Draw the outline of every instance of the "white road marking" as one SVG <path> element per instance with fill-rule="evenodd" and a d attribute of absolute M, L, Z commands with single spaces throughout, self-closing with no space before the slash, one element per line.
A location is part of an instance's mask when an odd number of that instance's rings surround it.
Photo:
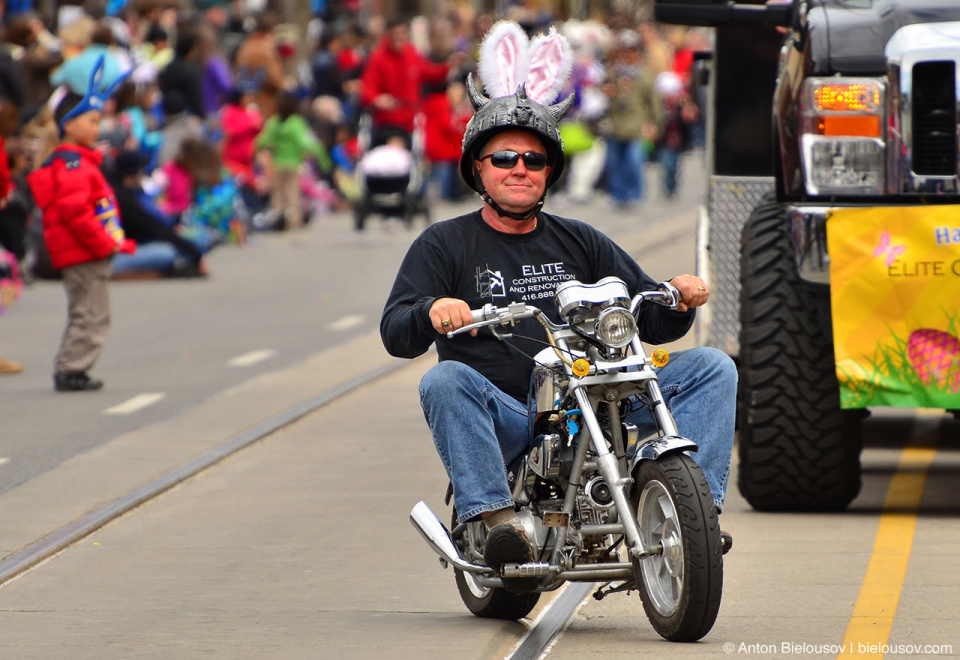
<path fill-rule="evenodd" d="M 339 331 L 344 331 L 361 325 L 365 320 L 364 316 L 356 315 L 348 315 L 328 325 L 327 327 L 332 330 Z"/>
<path fill-rule="evenodd" d="M 269 359 L 276 355 L 277 351 L 274 349 L 264 349 L 250 352 L 236 357 L 228 361 L 228 366 L 233 367 L 249 367 Z"/>
<path fill-rule="evenodd" d="M 104 412 L 109 415 L 123 415 L 130 414 L 150 406 L 160 401 L 166 397 L 166 393 L 142 393 L 122 403 L 107 409 Z"/>
<path fill-rule="evenodd" d="M 7 457 L 0 457 L 0 465 L 2 465 L 7 463 L 11 460 Z"/>

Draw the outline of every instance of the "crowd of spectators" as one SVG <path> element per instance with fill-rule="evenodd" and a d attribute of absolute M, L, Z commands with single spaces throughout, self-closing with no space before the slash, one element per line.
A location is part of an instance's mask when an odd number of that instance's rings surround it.
<path fill-rule="evenodd" d="M 277 23 L 285 7 L 247 0 L 205 0 L 186 12 L 175 0 L 113 0 L 61 8 L 57 17 L 43 17 L 32 11 L 3 16 L 0 85 L 0 314 L 20 292 L 23 278 L 57 278 L 44 250 L 40 218 L 24 178 L 47 159 L 58 139 L 50 101 L 66 88 L 82 96 L 98 58 L 105 58 L 100 89 L 128 74 L 102 112 L 99 147 L 104 155 L 103 171 L 115 191 L 123 229 L 138 248 L 114 258 L 113 277 L 205 276 L 209 271 L 204 255 L 217 245 L 245 243 L 251 231 L 299 228 L 325 211 L 348 209 L 364 191 L 357 179 L 385 164 L 373 162 L 379 144 L 407 146 L 394 168 L 423 164 L 430 180 L 423 194 L 455 202 L 469 192 L 458 176 L 461 138 L 472 113 L 463 82 L 475 65 L 480 40 L 496 19 L 457 3 L 431 16 L 404 21 L 369 14 L 361 2 L 345 0 L 316 3 L 317 12 L 307 30 L 309 52 L 299 54 L 297 30 Z M 628 14 L 564 21 L 517 6 L 506 16 L 535 32 L 555 25 L 569 40 L 577 57 L 567 91 L 577 91 L 575 110 L 561 126 L 569 167 L 558 188 L 572 202 L 583 202 L 603 191 L 618 208 L 630 207 L 644 196 L 644 164 L 655 159 L 663 169 L 663 197 L 676 194 L 679 154 L 702 141 L 702 113 L 696 99 L 693 52 L 707 48 L 705 32 L 638 22 Z M 18 365 L 0 360 L 0 372 L 14 372 Z M 372 133 L 363 135 L 364 115 L 372 119 Z"/>

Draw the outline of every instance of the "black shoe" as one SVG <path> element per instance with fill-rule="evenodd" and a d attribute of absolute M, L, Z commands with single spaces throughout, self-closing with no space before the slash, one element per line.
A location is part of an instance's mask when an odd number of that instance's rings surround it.
<path fill-rule="evenodd" d="M 103 388 L 103 381 L 91 378 L 84 372 L 78 373 L 57 373 L 54 377 L 54 389 L 59 392 L 74 391 L 94 391 Z"/>
<path fill-rule="evenodd" d="M 503 564 L 514 563 L 526 563 L 531 561 L 533 557 L 532 547 L 523 530 L 505 523 L 490 530 L 485 541 L 484 560 L 488 567 L 492 568 L 498 575 L 502 575 Z M 513 593 L 528 593 L 537 586 L 537 578 L 502 578 L 503 585 L 506 590 Z"/>
<path fill-rule="evenodd" d="M 723 555 L 727 554 L 733 546 L 733 540 L 732 535 L 726 532 L 720 531 L 721 546 L 721 550 Z"/>

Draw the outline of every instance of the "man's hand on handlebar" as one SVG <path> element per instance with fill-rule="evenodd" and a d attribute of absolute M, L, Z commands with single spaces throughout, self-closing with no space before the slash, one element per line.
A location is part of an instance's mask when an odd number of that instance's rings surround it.
<path fill-rule="evenodd" d="M 709 288 L 703 279 L 697 276 L 688 274 L 684 274 L 673 278 L 670 282 L 678 291 L 681 297 L 681 301 L 676 308 L 678 311 L 685 312 L 692 308 L 701 306 L 707 302 L 710 292 Z"/>
<path fill-rule="evenodd" d="M 439 333 L 444 335 L 474 322 L 469 305 L 462 300 L 451 298 L 438 298 L 431 307 L 429 314 L 434 329 Z M 473 337 L 477 335 L 478 329 L 472 329 L 469 334 Z"/>

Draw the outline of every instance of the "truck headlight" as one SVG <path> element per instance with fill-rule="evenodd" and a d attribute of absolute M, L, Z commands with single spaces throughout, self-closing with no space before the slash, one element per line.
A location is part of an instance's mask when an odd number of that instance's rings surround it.
<path fill-rule="evenodd" d="M 878 195 L 884 193 L 886 182 L 886 150 L 884 133 L 886 114 L 886 88 L 884 79 L 870 78 L 811 78 L 805 81 L 801 93 L 802 133 L 801 142 L 806 192 L 811 195 L 836 194 Z"/>

